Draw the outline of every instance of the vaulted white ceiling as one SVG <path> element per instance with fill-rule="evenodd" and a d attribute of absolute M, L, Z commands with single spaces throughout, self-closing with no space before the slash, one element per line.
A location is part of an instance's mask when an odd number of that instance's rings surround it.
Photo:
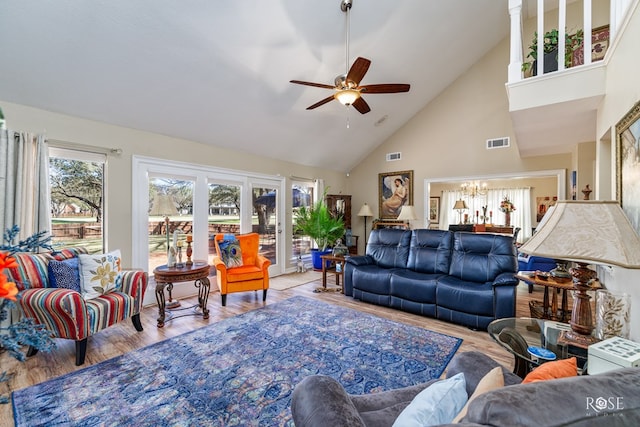
<path fill-rule="evenodd" d="M 333 85 L 334 77 L 345 72 L 345 15 L 340 9 L 340 0 L 255 0 L 233 1 L 191 0 L 103 0 L 79 1 L 3 0 L 0 15 L 0 100 L 31 106 L 55 112 L 249 152 L 311 166 L 348 171 L 378 146 L 509 33 L 507 0 L 353 0 L 351 23 L 350 64 L 360 55 L 373 61 L 361 84 L 388 83 L 410 83 L 409 93 L 365 95 L 372 111 L 365 116 L 334 101 L 309 112 L 304 108 L 332 94 L 330 90 L 290 84 L 291 78 Z"/>

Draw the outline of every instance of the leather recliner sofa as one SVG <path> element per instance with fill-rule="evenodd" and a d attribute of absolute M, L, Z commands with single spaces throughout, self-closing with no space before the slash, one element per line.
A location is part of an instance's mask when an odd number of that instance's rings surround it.
<path fill-rule="evenodd" d="M 517 269 L 517 256 L 512 237 L 503 235 L 420 229 L 415 230 L 380 229 L 372 231 L 366 249 L 366 255 L 348 257 L 345 264 L 344 281 L 345 294 L 363 301 L 440 319 L 478 329 L 485 330 L 493 319 L 515 316 L 516 288 L 519 282 L 514 276 Z"/>

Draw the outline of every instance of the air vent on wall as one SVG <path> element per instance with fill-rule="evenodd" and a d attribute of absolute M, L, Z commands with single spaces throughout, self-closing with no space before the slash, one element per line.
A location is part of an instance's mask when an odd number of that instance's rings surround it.
<path fill-rule="evenodd" d="M 508 137 L 503 137 L 501 138 L 489 139 L 486 141 L 487 145 L 486 148 L 489 149 L 501 148 L 505 148 L 510 146 L 510 138 Z"/>
<path fill-rule="evenodd" d="M 395 152 L 391 153 L 387 153 L 386 156 L 386 161 L 393 161 L 400 160 L 401 158 L 401 152 Z"/>

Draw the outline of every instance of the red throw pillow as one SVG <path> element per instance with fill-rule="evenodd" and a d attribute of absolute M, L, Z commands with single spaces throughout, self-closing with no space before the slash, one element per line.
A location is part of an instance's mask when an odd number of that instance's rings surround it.
<path fill-rule="evenodd" d="M 549 362 L 545 363 L 531 371 L 524 379 L 522 383 L 527 383 L 567 377 L 577 376 L 577 360 L 575 356 L 567 359 Z"/>

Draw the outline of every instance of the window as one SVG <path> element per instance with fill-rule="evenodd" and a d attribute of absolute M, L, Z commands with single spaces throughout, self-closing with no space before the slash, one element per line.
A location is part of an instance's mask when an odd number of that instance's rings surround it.
<path fill-rule="evenodd" d="M 49 151 L 50 161 L 49 165 L 52 233 L 52 242 L 56 247 L 79 246 L 85 247 L 90 253 L 97 253 L 104 252 L 104 181 L 106 155 L 62 148 L 50 147 Z"/>
<path fill-rule="evenodd" d="M 193 234 L 193 199 L 194 181 L 151 176 L 149 180 L 149 209 L 148 214 L 149 246 L 149 272 L 159 266 L 167 263 L 167 249 L 172 245 L 174 236 L 177 240 L 184 241 L 187 234 Z M 186 262 L 186 254 L 179 253 L 180 258 L 177 262 Z"/>
<path fill-rule="evenodd" d="M 306 182 L 299 181 L 292 183 L 292 203 L 293 207 L 292 224 L 293 235 L 292 240 L 292 254 L 295 259 L 310 254 L 312 242 L 309 236 L 303 235 L 296 232 L 295 212 L 302 207 L 310 207 L 314 202 L 314 183 L 310 181 Z"/>
<path fill-rule="evenodd" d="M 167 236 L 171 244 L 175 231 L 184 240 L 183 234 L 192 234 L 192 260 L 211 260 L 214 252 L 213 238 L 216 233 L 241 233 L 258 232 L 262 223 L 266 232 L 261 241 L 261 250 L 268 253 L 272 260 L 270 275 L 281 274 L 283 266 L 277 261 L 283 259 L 282 246 L 278 246 L 277 214 L 273 212 L 260 219 L 254 209 L 254 196 L 272 192 L 280 194 L 284 187 L 284 178 L 249 173 L 242 171 L 224 169 L 168 160 L 134 156 L 132 163 L 132 198 L 132 237 L 133 242 L 132 267 L 146 269 L 151 277 L 156 266 L 167 263 Z M 173 298 L 193 294 L 193 283 L 176 283 L 173 289 Z M 145 293 L 145 304 L 153 302 L 155 295 L 153 291 Z M 168 201 L 169 208 L 159 208 Z M 183 252 L 183 261 L 187 260 Z M 169 226 L 165 225 L 168 217 Z"/>
<path fill-rule="evenodd" d="M 241 208 L 240 203 L 242 187 L 238 185 L 223 184 L 218 181 L 209 181 L 209 193 L 208 204 L 209 208 L 208 219 L 208 255 L 212 257 L 215 253 L 215 248 L 213 236 L 218 233 L 227 233 L 234 234 L 240 232 L 240 216 Z"/>

